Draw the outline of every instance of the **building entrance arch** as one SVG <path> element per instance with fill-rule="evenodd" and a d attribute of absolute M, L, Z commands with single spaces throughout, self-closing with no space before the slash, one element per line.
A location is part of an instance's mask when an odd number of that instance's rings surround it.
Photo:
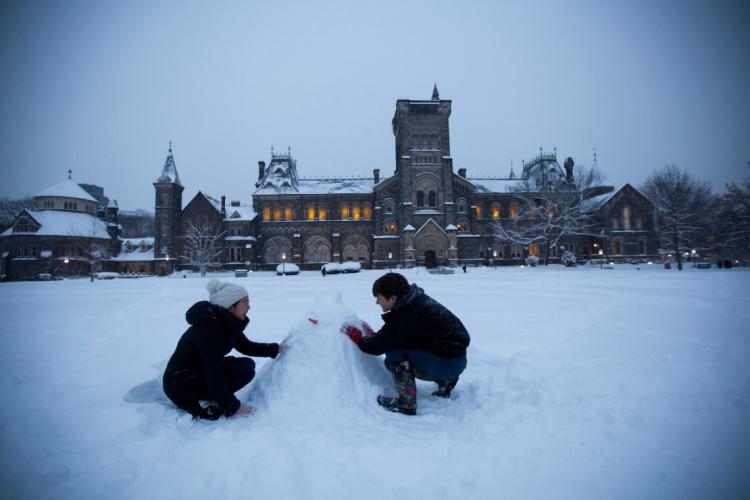
<path fill-rule="evenodd" d="M 432 268 L 437 267 L 437 258 L 435 250 L 426 250 L 424 253 L 424 260 L 426 268 Z"/>

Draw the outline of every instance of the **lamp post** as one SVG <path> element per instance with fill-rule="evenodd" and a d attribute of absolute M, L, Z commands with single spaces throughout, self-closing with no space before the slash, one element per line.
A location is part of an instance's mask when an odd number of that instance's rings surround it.
<path fill-rule="evenodd" d="M 286 253 L 282 253 L 282 275 L 285 276 L 285 267 Z"/>

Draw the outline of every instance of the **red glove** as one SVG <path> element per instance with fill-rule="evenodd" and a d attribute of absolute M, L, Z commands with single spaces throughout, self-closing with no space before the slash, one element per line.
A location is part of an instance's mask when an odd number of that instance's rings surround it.
<path fill-rule="evenodd" d="M 362 324 L 365 336 L 370 336 L 375 335 L 375 333 L 371 327 L 370 326 L 370 325 L 363 321 Z"/>
<path fill-rule="evenodd" d="M 354 342 L 358 344 L 362 337 L 362 331 L 354 326 L 353 325 L 345 324 L 342 328 L 342 332 L 350 338 Z"/>

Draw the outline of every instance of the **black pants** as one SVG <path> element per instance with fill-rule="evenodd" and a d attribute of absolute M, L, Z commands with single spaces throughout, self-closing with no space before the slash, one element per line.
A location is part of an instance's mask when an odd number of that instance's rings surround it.
<path fill-rule="evenodd" d="M 165 374 L 163 382 L 164 392 L 175 405 L 195 416 L 202 416 L 199 400 L 214 400 L 215 396 L 209 393 L 205 377 L 202 371 L 194 370 L 186 370 L 171 374 Z M 235 392 L 247 385 L 255 377 L 255 362 L 250 358 L 241 358 L 226 356 L 224 360 L 225 377 L 230 391 Z"/>

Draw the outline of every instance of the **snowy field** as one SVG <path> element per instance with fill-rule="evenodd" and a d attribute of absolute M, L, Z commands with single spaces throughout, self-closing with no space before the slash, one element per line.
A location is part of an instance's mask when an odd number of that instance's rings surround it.
<path fill-rule="evenodd" d="M 237 396 L 259 408 L 255 416 L 198 422 L 171 406 L 160 391 L 161 372 L 185 326 L 184 311 L 197 300 L 206 299 L 206 277 L 0 284 L 0 429 L 2 498 L 13 499 L 500 499 L 750 499 L 750 269 L 673 271 L 627 265 L 613 270 L 548 268 L 469 269 L 468 274 L 432 275 L 421 269 L 403 273 L 461 317 L 472 336 L 468 367 L 449 401 L 430 397 L 434 384 L 418 382 L 418 416 L 411 417 L 385 412 L 374 402 L 378 393 L 393 394 L 392 383 L 379 358 L 362 355 L 337 328 L 355 313 L 378 329 L 383 322 L 369 290 L 379 271 L 323 277 L 311 272 L 289 277 L 255 272 L 247 277 L 219 276 L 242 284 L 250 290 L 250 339 L 275 342 L 291 334 L 291 348 L 277 360 L 257 359 L 259 376 Z"/>

